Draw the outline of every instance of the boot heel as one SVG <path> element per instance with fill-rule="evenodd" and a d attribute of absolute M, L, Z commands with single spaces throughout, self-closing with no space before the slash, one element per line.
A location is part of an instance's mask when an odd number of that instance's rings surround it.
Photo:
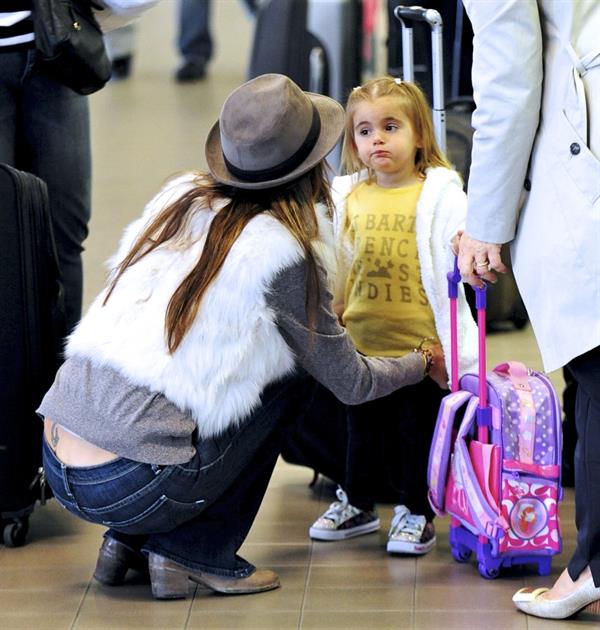
<path fill-rule="evenodd" d="M 105 585 L 112 586 L 117 586 L 123 584 L 128 569 L 131 568 L 131 560 L 132 552 L 119 542 L 111 538 L 105 538 L 99 552 L 95 569 L 94 576 L 97 580 Z"/>
<path fill-rule="evenodd" d="M 189 583 L 188 572 L 175 563 L 166 558 L 151 552 L 149 555 L 149 569 L 153 596 L 157 599 L 186 599 L 189 593 Z"/>
<path fill-rule="evenodd" d="M 117 564 L 111 559 L 105 558 L 99 558 L 97 562 L 94 574 L 95 579 L 107 586 L 117 586 L 123 584 L 128 569 L 127 565 Z"/>
<path fill-rule="evenodd" d="M 595 600 L 583 608 L 582 612 L 588 613 L 594 615 L 600 615 L 600 600 Z"/>

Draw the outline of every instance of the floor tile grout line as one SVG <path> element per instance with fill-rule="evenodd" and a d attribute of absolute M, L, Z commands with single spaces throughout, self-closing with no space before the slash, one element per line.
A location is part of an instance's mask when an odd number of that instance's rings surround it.
<path fill-rule="evenodd" d="M 85 589 L 75 613 L 75 616 L 69 630 L 73 630 L 79 618 L 80 613 L 84 602 L 91 587 L 93 576 L 88 580 L 88 582 Z"/>
<path fill-rule="evenodd" d="M 183 626 L 183 630 L 185 630 L 188 628 L 191 616 L 191 614 L 194 602 L 196 600 L 196 596 L 198 591 L 198 585 L 194 583 L 194 591 L 191 598 L 190 603 L 188 610 L 188 614 L 187 615 Z"/>
<path fill-rule="evenodd" d="M 417 595 L 418 573 L 418 560 L 416 557 L 414 560 L 415 564 L 414 573 L 413 595 L 412 602 L 413 603 L 412 610 L 412 630 L 416 630 L 416 603 Z"/>
<path fill-rule="evenodd" d="M 309 538 L 309 548 L 308 561 L 303 594 L 300 609 L 300 614 L 298 622 L 298 630 L 301 630 L 303 622 L 305 610 L 305 605 L 308 587 L 312 570 L 312 563 L 314 548 L 314 541 Z M 319 492 L 318 496 L 319 504 L 320 505 L 323 493 L 323 485 L 322 480 L 319 480 Z"/>

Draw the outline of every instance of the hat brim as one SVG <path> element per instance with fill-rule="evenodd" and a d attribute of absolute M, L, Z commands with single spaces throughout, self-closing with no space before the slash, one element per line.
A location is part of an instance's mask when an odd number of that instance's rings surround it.
<path fill-rule="evenodd" d="M 334 99 L 318 94 L 305 92 L 318 110 L 321 120 L 320 135 L 313 149 L 301 164 L 284 176 L 272 180 L 257 182 L 250 182 L 234 176 L 227 168 L 225 164 L 221 146 L 219 122 L 215 122 L 208 135 L 205 146 L 205 154 L 209 171 L 216 180 L 221 183 L 243 189 L 263 189 L 282 185 L 296 179 L 313 168 L 333 150 L 342 134 L 345 122 L 345 115 L 343 107 Z"/>

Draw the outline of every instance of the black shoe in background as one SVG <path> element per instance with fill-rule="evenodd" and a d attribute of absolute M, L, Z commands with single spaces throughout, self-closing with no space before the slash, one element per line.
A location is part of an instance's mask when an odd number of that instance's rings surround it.
<path fill-rule="evenodd" d="M 115 58 L 112 62 L 112 71 L 111 78 L 118 80 L 122 80 L 128 78 L 131 72 L 132 60 L 132 55 L 127 55 L 127 56 Z"/>
<path fill-rule="evenodd" d="M 206 74 L 206 62 L 202 60 L 197 61 L 195 60 L 189 60 L 184 62 L 182 66 L 177 71 L 175 77 L 177 82 L 183 83 L 199 81 L 205 78 Z"/>

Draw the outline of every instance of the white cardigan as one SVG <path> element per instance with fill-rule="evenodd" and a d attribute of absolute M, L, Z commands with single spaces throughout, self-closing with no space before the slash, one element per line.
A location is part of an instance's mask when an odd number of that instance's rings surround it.
<path fill-rule="evenodd" d="M 417 203 L 416 238 L 423 285 L 434 315 L 436 329 L 444 351 L 448 373 L 450 377 L 450 323 L 446 273 L 453 269 L 454 259 L 450 244 L 453 236 L 464 227 L 466 212 L 466 198 L 458 173 L 446 168 L 428 168 L 422 192 Z M 366 171 L 358 174 L 336 177 L 333 182 L 333 196 L 335 205 L 334 228 L 338 258 L 338 265 L 333 297 L 336 302 L 343 300 L 344 291 L 353 256 L 352 245 L 343 228 L 346 222 L 346 199 L 359 182 L 366 180 Z M 465 298 L 463 286 L 459 285 L 458 305 L 459 374 L 477 371 L 477 328 Z"/>

